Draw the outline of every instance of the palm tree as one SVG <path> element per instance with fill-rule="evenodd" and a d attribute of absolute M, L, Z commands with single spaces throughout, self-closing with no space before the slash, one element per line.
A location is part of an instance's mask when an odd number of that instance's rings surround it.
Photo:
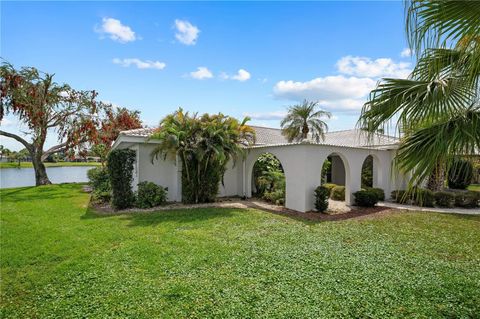
<path fill-rule="evenodd" d="M 205 114 L 199 117 L 195 114 L 191 115 L 181 109 L 165 117 L 160 123 L 160 128 L 150 137 L 160 141 L 152 153 L 152 157 L 166 156 L 179 157 L 182 165 L 182 198 L 184 202 L 193 203 L 213 201 L 218 193 L 218 185 L 223 179 L 227 164 L 231 159 L 235 165 L 235 160 L 245 152 L 243 145 L 250 145 L 254 139 L 254 130 L 246 124 L 249 118 L 240 121 L 222 114 L 213 115 Z"/>
<path fill-rule="evenodd" d="M 480 1 L 459 1 L 413 0 L 407 2 L 406 15 L 407 34 L 411 49 L 417 54 L 418 60 L 414 69 L 408 79 L 385 79 L 371 92 L 369 100 L 363 107 L 358 125 L 373 134 L 380 129 L 387 129 L 392 126 L 402 138 L 395 162 L 400 169 L 411 174 L 410 188 L 431 178 L 429 183 L 436 189 L 443 187 L 444 173 L 457 155 L 469 156 L 479 152 L 480 146 L 480 106 L 479 101 L 480 57 Z M 437 182 L 431 184 L 432 175 Z"/>
<path fill-rule="evenodd" d="M 329 119 L 331 117 L 331 113 L 326 111 L 316 109 L 319 102 L 311 102 L 304 100 L 302 104 L 294 105 L 289 107 L 287 115 L 281 122 L 282 134 L 287 137 L 289 142 L 307 139 L 310 133 L 317 143 L 321 140 L 324 140 L 324 133 L 328 131 L 328 125 L 321 119 L 325 118 Z"/>

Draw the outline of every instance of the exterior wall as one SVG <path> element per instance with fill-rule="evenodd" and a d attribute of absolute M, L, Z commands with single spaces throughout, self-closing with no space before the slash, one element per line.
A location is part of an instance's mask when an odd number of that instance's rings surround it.
<path fill-rule="evenodd" d="M 217 195 L 221 197 L 232 196 L 242 196 L 242 162 L 240 158 L 235 164 L 231 160 L 227 165 L 227 169 L 224 176 L 223 185 L 220 182 L 219 189 L 219 195 Z"/>
<path fill-rule="evenodd" d="M 314 190 L 321 182 L 321 169 L 324 161 L 331 154 L 338 156 L 344 164 L 345 172 L 346 202 L 353 205 L 353 193 L 361 189 L 361 171 L 363 162 L 368 155 L 372 155 L 377 163 L 374 168 L 377 172 L 375 176 L 375 186 L 382 188 L 388 197 L 392 188 L 391 171 L 392 152 L 384 150 L 374 150 L 334 146 L 307 144 L 296 144 L 298 145 L 257 147 L 249 150 L 246 161 L 246 167 L 244 176 L 246 183 L 246 196 L 250 197 L 252 193 L 252 176 L 253 166 L 257 158 L 264 153 L 271 153 L 279 159 L 284 169 L 286 178 L 286 207 L 297 211 L 306 212 L 314 209 Z"/>
<path fill-rule="evenodd" d="M 149 144 L 139 144 L 138 158 L 139 173 L 138 182 L 149 181 L 161 186 L 168 188 L 168 192 L 167 201 L 181 201 L 181 197 L 178 197 L 178 187 L 180 183 L 179 178 L 179 171 L 181 168 L 176 164 L 176 160 L 170 159 L 168 158 L 164 160 L 163 158 L 154 159 L 152 164 L 151 155 L 150 155 L 156 145 Z"/>

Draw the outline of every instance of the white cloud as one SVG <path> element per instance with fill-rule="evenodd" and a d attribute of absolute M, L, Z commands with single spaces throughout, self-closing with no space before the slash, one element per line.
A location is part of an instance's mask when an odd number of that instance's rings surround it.
<path fill-rule="evenodd" d="M 360 98 L 366 95 L 375 87 L 376 81 L 372 79 L 368 78 L 346 77 L 341 75 L 335 76 L 319 77 L 306 82 L 284 81 L 277 82 L 273 89 L 276 97 L 289 99 L 292 100 L 301 100 L 305 99 L 314 100 L 331 100 L 352 99 Z"/>
<path fill-rule="evenodd" d="M 249 80 L 251 78 L 251 74 L 247 71 L 244 69 L 239 69 L 235 75 L 229 75 L 225 73 L 224 72 L 220 74 L 220 77 L 223 79 L 229 79 L 234 80 L 241 81 L 241 82 Z"/>
<path fill-rule="evenodd" d="M 375 78 L 384 77 L 403 78 L 407 78 L 411 71 L 410 63 L 404 62 L 395 63 L 391 58 L 380 58 L 373 60 L 367 57 L 345 56 L 338 61 L 336 65 L 339 72 L 349 75 L 363 77 L 371 77 Z"/>
<path fill-rule="evenodd" d="M 273 111 L 271 112 L 250 112 L 242 114 L 249 117 L 253 120 L 280 120 L 284 118 L 288 112 L 284 111 Z"/>
<path fill-rule="evenodd" d="M 0 125 L 4 127 L 8 127 L 15 126 L 19 124 L 18 122 L 11 119 L 9 119 L 4 117 L 0 123 Z"/>
<path fill-rule="evenodd" d="M 102 24 L 100 28 L 96 28 L 96 32 L 103 34 L 108 34 L 111 39 L 118 42 L 123 43 L 134 41 L 137 39 L 134 31 L 128 26 L 121 23 L 121 21 L 113 18 L 102 18 Z"/>
<path fill-rule="evenodd" d="M 406 48 L 402 50 L 400 54 L 401 57 L 410 57 L 412 56 L 412 52 L 410 48 Z"/>
<path fill-rule="evenodd" d="M 175 27 L 177 31 L 175 34 L 176 39 L 182 43 L 186 45 L 195 45 L 199 35 L 200 31 L 196 26 L 192 25 L 189 21 L 176 19 L 175 22 Z"/>
<path fill-rule="evenodd" d="M 165 62 L 146 60 L 141 60 L 137 58 L 130 58 L 122 59 L 116 58 L 112 60 L 114 64 L 118 64 L 124 67 L 128 67 L 132 65 L 136 66 L 139 69 L 152 69 L 163 70 L 166 66 Z"/>
<path fill-rule="evenodd" d="M 195 79 L 199 79 L 199 80 L 211 78 L 213 77 L 213 73 L 206 67 L 199 67 L 198 66 L 197 71 L 190 72 L 190 76 Z"/>

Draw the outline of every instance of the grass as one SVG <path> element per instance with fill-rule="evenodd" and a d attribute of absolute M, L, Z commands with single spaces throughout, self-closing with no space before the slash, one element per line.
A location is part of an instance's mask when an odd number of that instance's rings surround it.
<path fill-rule="evenodd" d="M 469 190 L 473 191 L 477 191 L 480 192 L 480 184 L 473 184 L 469 186 L 468 189 Z"/>
<path fill-rule="evenodd" d="M 102 164 L 98 162 L 57 162 L 55 163 L 44 163 L 46 167 L 59 167 L 78 166 L 99 166 Z M 0 169 L 5 168 L 19 168 L 19 166 L 18 162 L 0 162 Z M 33 166 L 31 162 L 20 162 L 20 168 L 32 168 Z"/>
<path fill-rule="evenodd" d="M 255 210 L 225 209 L 202 209 L 110 216 L 99 216 L 87 208 L 89 195 L 81 192 L 81 185 L 65 184 L 48 186 L 1 190 L 1 318 L 245 318 L 330 318 L 335 317 L 380 318 L 407 317 L 411 318 L 476 317 L 480 312 L 480 217 L 429 213 L 394 213 L 375 218 L 316 223 L 306 222 Z"/>

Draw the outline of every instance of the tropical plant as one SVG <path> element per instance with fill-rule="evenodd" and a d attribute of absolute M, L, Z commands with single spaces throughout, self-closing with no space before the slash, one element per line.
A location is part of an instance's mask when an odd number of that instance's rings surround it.
<path fill-rule="evenodd" d="M 280 162 L 272 153 L 266 153 L 259 156 L 254 165 L 253 170 L 253 178 L 255 186 L 255 195 L 259 197 L 263 197 L 264 193 L 273 191 L 281 188 L 285 189 L 285 177 L 283 169 Z"/>
<path fill-rule="evenodd" d="M 133 206 L 135 198 L 132 188 L 134 163 L 136 156 L 136 151 L 129 149 L 115 149 L 108 154 L 107 165 L 108 174 L 112 191 L 112 204 L 115 209 L 124 209 Z"/>
<path fill-rule="evenodd" d="M 466 189 L 470 185 L 473 178 L 473 165 L 470 161 L 463 159 L 459 158 L 454 160 L 452 165 L 449 170 L 448 175 L 448 187 L 455 189 Z"/>
<path fill-rule="evenodd" d="M 136 197 L 135 206 L 141 208 L 149 208 L 159 206 L 165 204 L 167 199 L 167 190 L 164 188 L 152 182 L 145 181 L 138 184 L 138 189 L 136 193 Z"/>
<path fill-rule="evenodd" d="M 152 159 L 160 157 L 166 158 L 170 156 L 172 158 L 179 157 L 182 167 L 182 200 L 187 203 L 212 202 L 218 193 L 218 188 L 225 172 L 227 163 L 231 160 L 235 163 L 237 158 L 245 153 L 245 146 L 251 144 L 254 140 L 254 130 L 246 124 L 249 120 L 248 116 L 241 122 L 234 118 L 220 114 L 212 115 L 206 114 L 199 116 L 195 114 L 191 115 L 180 108 L 172 114 L 165 117 L 160 123 L 159 129 L 150 137 L 160 141 L 152 153 Z"/>
<path fill-rule="evenodd" d="M 324 135 L 328 130 L 328 124 L 322 119 L 329 119 L 332 113 L 318 109 L 317 110 L 318 102 L 312 102 L 304 100 L 302 104 L 294 105 L 289 107 L 287 115 L 281 122 L 282 134 L 287 138 L 289 142 L 296 141 L 301 141 L 308 138 L 310 134 L 313 139 L 317 142 L 324 140 Z"/>
<path fill-rule="evenodd" d="M 480 149 L 480 108 L 478 100 L 480 69 L 480 1 L 434 1 L 411 0 L 407 2 L 406 27 L 411 49 L 417 54 L 418 62 L 408 79 L 384 79 L 370 95 L 369 101 L 364 105 L 358 125 L 373 134 L 382 129 L 388 130 L 394 122 L 396 132 L 403 137 L 394 163 L 401 171 L 411 173 L 409 190 L 433 176 L 434 182 L 430 181 L 429 185 L 435 189 L 443 188 L 445 173 L 456 155 L 472 155 Z"/>

